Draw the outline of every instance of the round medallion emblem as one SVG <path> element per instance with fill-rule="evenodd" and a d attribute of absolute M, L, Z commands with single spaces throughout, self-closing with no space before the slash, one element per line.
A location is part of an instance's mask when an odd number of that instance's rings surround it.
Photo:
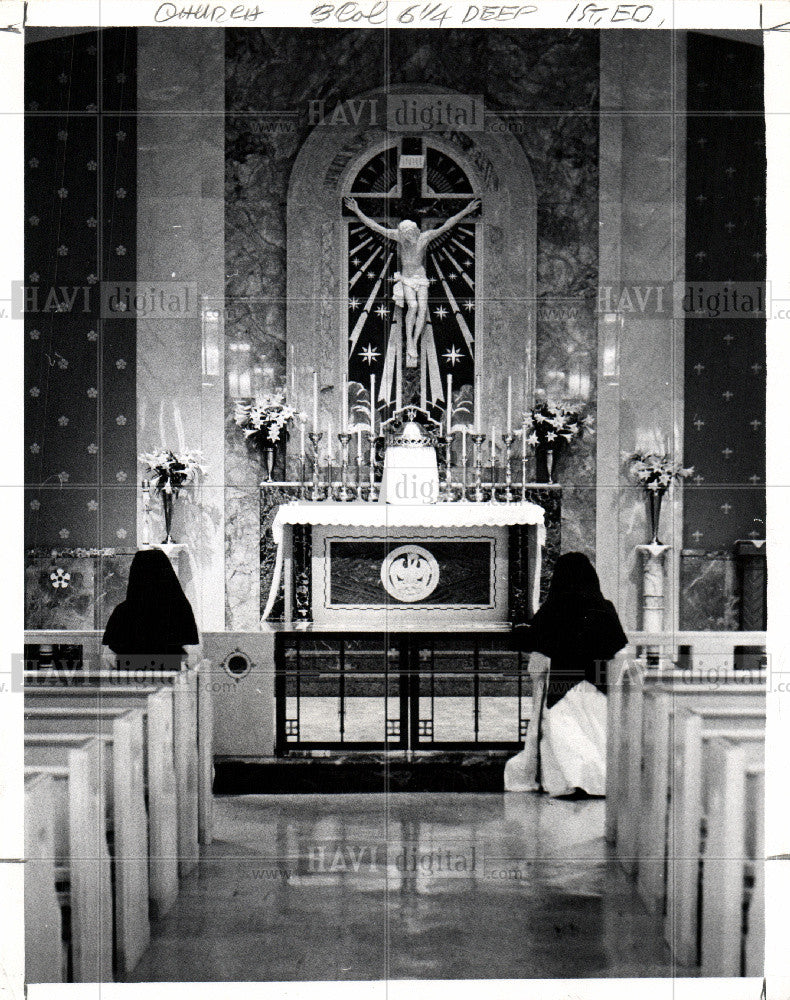
<path fill-rule="evenodd" d="M 438 564 L 434 556 L 427 549 L 415 544 L 407 544 L 392 550 L 383 561 L 381 568 L 381 577 L 382 585 L 390 596 L 402 602 L 412 603 L 424 600 L 434 591 L 439 581 L 440 573 Z"/>

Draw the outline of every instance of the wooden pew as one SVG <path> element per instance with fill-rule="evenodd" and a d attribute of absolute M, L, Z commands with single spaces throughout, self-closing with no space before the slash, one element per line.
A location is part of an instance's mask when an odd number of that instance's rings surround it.
<path fill-rule="evenodd" d="M 66 964 L 63 943 L 62 918 L 56 888 L 54 837 L 54 778 L 46 774 L 30 774 L 25 777 L 25 859 L 24 886 L 25 932 L 25 983 L 63 982 Z"/>
<path fill-rule="evenodd" d="M 735 680 L 729 676 L 710 684 L 702 680 L 667 683 L 666 677 L 652 679 L 648 677 L 628 679 L 621 689 L 617 707 L 619 719 L 610 718 L 610 724 L 619 726 L 619 739 L 615 736 L 620 756 L 616 769 L 618 773 L 618 786 L 612 806 L 617 814 L 613 824 L 616 831 L 615 854 L 626 871 L 633 876 L 637 875 L 640 838 L 640 823 L 646 803 L 646 795 L 643 786 L 643 770 L 645 758 L 645 693 L 652 690 L 670 695 L 672 704 L 677 706 L 697 704 L 704 707 L 713 698 L 713 704 L 723 707 L 734 707 L 765 698 L 765 682 L 744 683 L 748 678 Z M 665 723 L 649 720 L 648 741 L 662 745 L 661 736 L 654 727 Z"/>
<path fill-rule="evenodd" d="M 737 647 L 765 648 L 766 632 L 675 632 L 653 633 L 635 632 L 630 634 L 629 646 L 619 654 L 611 666 L 608 688 L 607 786 L 605 832 L 606 839 L 615 846 L 622 838 L 624 845 L 623 853 L 632 857 L 637 846 L 638 829 L 635 825 L 639 806 L 633 799 L 633 790 L 641 784 L 641 756 L 638 752 L 642 738 L 642 699 L 645 690 L 655 683 L 700 684 L 710 689 L 722 683 L 765 684 L 765 669 L 759 665 L 760 657 L 754 656 L 754 663 L 746 669 L 736 659 Z M 635 868 L 626 862 L 626 867 L 634 874 Z"/>
<path fill-rule="evenodd" d="M 128 676 L 130 683 L 170 683 L 179 676 L 185 677 L 190 693 L 187 703 L 196 709 L 197 717 L 193 725 L 197 740 L 196 758 L 197 776 L 198 839 L 200 844 L 210 844 L 212 839 L 213 817 L 213 716 L 210 662 L 203 657 L 200 648 L 189 650 L 188 669 L 179 674 L 168 671 L 157 671 L 148 676 L 141 670 L 122 671 L 109 661 L 107 649 L 101 645 L 102 632 L 93 630 L 26 630 L 25 644 L 44 645 L 70 644 L 82 650 L 82 661 L 79 669 L 63 669 L 62 663 L 45 671 L 28 670 L 26 676 L 34 680 L 42 674 L 52 679 L 59 677 L 59 683 L 80 683 L 89 678 L 110 676 L 117 681 L 120 677 Z M 190 775 L 186 782 L 190 784 L 196 780 Z M 178 726 L 174 726 L 174 732 L 178 734 Z M 180 778 L 180 783 L 185 789 L 186 785 Z"/>
<path fill-rule="evenodd" d="M 25 720 L 25 729 L 28 745 L 56 734 L 94 735 L 103 741 L 108 817 L 113 859 L 116 973 L 124 978 L 131 973 L 150 941 L 147 815 L 145 805 L 143 716 L 140 710 L 66 708 L 60 709 L 27 709 Z"/>
<path fill-rule="evenodd" d="M 195 869 L 199 856 L 199 830 L 200 802 L 199 777 L 201 773 L 200 758 L 198 705 L 198 675 L 196 670 L 178 672 L 159 670 L 119 670 L 108 671 L 81 671 L 67 677 L 57 672 L 49 672 L 43 675 L 28 671 L 24 677 L 30 685 L 76 688 L 81 691 L 101 691 L 122 692 L 142 686 L 168 687 L 173 693 L 173 754 L 178 802 L 179 842 L 179 870 L 182 878 Z M 208 840 L 211 834 L 210 823 L 205 823 L 204 838 Z M 211 815 L 204 804 L 204 817 Z M 204 798 L 212 792 L 204 789 L 202 793 Z"/>
<path fill-rule="evenodd" d="M 668 824 L 665 938 L 670 945 L 677 960 L 684 965 L 698 964 L 698 878 L 701 855 L 702 829 L 708 810 L 712 741 L 722 736 L 765 744 L 765 709 L 696 708 L 682 709 L 676 716 L 671 785 L 672 802 Z"/>
<path fill-rule="evenodd" d="M 146 778 L 148 793 L 149 846 L 149 886 L 154 915 L 159 917 L 167 913 L 177 898 L 179 886 L 178 867 L 178 826 L 175 770 L 173 764 L 173 724 L 172 691 L 153 687 L 100 689 L 74 687 L 25 685 L 25 710 L 49 707 L 61 710 L 65 707 L 98 711 L 103 708 L 138 709 L 144 713 Z"/>
<path fill-rule="evenodd" d="M 711 742 L 711 779 L 708 818 L 708 839 L 703 871 L 702 908 L 702 973 L 706 976 L 739 976 L 743 974 L 744 952 L 750 953 L 752 962 L 761 949 L 759 941 L 742 941 L 742 927 L 746 874 L 764 865 L 764 850 L 762 817 L 764 806 L 764 752 L 762 747 L 720 738 Z M 759 915 L 751 932 L 759 935 Z"/>
<path fill-rule="evenodd" d="M 42 746 L 25 746 L 25 775 L 46 774 L 53 778 L 54 798 L 53 822 L 56 874 L 58 881 L 68 884 L 70 979 L 75 982 L 112 982 L 112 951 L 113 929 L 110 864 L 105 835 L 104 783 L 101 772 L 99 740 L 93 738 L 73 737 Z"/>
<path fill-rule="evenodd" d="M 636 855 L 639 893 L 648 910 L 659 916 L 663 914 L 669 812 L 668 803 L 673 753 L 675 748 L 674 727 L 676 713 L 685 705 L 721 710 L 735 706 L 765 713 L 765 696 L 762 690 L 755 692 L 752 686 L 740 686 L 737 693 L 720 690 L 696 692 L 691 688 L 656 684 L 645 691 L 643 703 L 643 724 L 641 784 L 638 790 L 641 794 Z M 745 725 L 754 727 L 754 718 Z"/>

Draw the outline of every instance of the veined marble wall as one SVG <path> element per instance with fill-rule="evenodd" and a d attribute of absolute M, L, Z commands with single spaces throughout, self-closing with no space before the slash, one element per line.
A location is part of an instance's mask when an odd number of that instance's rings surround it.
<path fill-rule="evenodd" d="M 316 121 L 310 121 L 310 101 L 324 101 L 324 115 L 341 102 L 386 85 L 433 86 L 480 96 L 520 144 L 533 172 L 537 205 L 537 327 L 535 384 L 555 399 L 584 399 L 595 417 L 597 357 L 596 295 L 598 271 L 598 33 L 555 31 L 350 31 L 239 29 L 228 32 L 226 46 L 226 312 L 225 316 L 226 420 L 226 627 L 254 628 L 259 620 L 260 598 L 258 539 L 261 458 L 249 449 L 232 423 L 233 397 L 254 395 L 283 382 L 286 370 L 286 196 L 294 160 Z M 564 487 L 562 524 L 563 548 L 595 552 L 595 438 L 588 438 L 560 461 L 559 474 Z M 491 364 L 509 364 L 511 358 L 490 359 Z"/>
<path fill-rule="evenodd" d="M 601 32 L 600 229 L 600 283 L 618 295 L 621 287 L 644 289 L 683 278 L 685 239 L 685 41 L 680 31 Z M 601 314 L 598 401 L 598 433 L 597 567 L 605 594 L 615 601 L 626 631 L 641 626 L 642 561 L 636 546 L 649 540 L 649 523 L 644 492 L 627 478 L 627 458 L 637 450 L 681 453 L 683 409 L 683 323 L 668 312 L 648 309 L 640 312 Z M 673 488 L 665 499 L 661 522 L 661 540 L 671 547 L 667 561 L 665 627 L 678 628 L 677 601 L 682 517 L 681 492 Z"/>
<path fill-rule="evenodd" d="M 222 28 L 172 32 L 161 28 L 140 28 L 139 33 L 138 116 L 138 283 L 170 281 L 189 286 L 193 300 L 182 315 L 138 319 L 137 443 L 139 453 L 164 448 L 201 451 L 207 472 L 201 487 L 176 503 L 173 530 L 175 540 L 189 544 L 199 583 L 196 613 L 200 626 L 208 631 L 224 627 L 224 404 L 222 355 L 218 345 L 212 354 L 212 341 L 221 338 L 224 263 L 223 190 L 224 143 L 223 76 L 225 32 Z M 153 540 L 163 539 L 162 520 L 157 511 Z"/>

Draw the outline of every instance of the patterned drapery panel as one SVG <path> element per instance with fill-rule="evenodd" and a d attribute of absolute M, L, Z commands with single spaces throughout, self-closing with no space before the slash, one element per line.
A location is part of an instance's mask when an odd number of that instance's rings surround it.
<path fill-rule="evenodd" d="M 108 318 L 101 305 L 118 287 L 121 299 L 136 276 L 136 29 L 113 29 L 37 38 L 32 28 L 26 46 L 25 88 L 26 228 L 25 251 L 25 354 L 26 544 L 27 548 L 125 546 L 135 543 L 136 435 L 136 331 L 132 317 Z"/>
<path fill-rule="evenodd" d="M 695 474 L 684 489 L 684 544 L 687 549 L 731 552 L 736 539 L 765 539 L 765 320 L 732 315 L 733 292 L 742 283 L 765 282 L 765 138 L 762 49 L 758 46 L 691 32 L 688 42 L 686 281 L 694 289 L 714 282 L 721 292 L 722 309 L 730 308 L 730 316 L 685 320 L 685 464 L 694 466 Z M 729 287 L 731 306 L 724 302 Z"/>

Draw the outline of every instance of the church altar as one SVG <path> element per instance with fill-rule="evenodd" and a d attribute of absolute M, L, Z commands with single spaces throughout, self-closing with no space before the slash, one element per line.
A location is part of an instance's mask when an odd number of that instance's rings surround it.
<path fill-rule="evenodd" d="M 462 631 L 508 626 L 515 615 L 529 617 L 537 607 L 540 593 L 542 551 L 547 539 L 544 507 L 530 501 L 500 504 L 462 502 L 406 505 L 360 502 L 315 502 L 296 500 L 279 506 L 270 527 L 277 548 L 275 566 L 261 626 L 266 627 L 282 588 L 284 626 L 336 630 L 393 628 L 403 630 L 450 627 Z"/>

